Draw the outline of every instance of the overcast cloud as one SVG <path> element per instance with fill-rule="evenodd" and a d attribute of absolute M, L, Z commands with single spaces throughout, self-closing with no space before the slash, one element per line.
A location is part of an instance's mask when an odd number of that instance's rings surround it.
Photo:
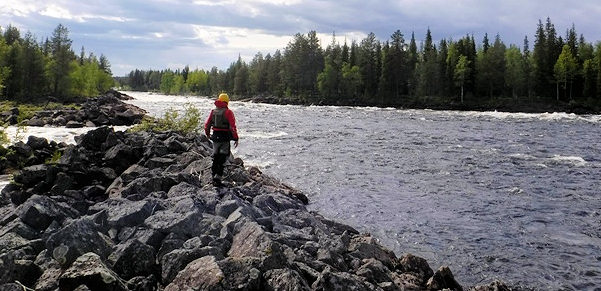
<path fill-rule="evenodd" d="M 539 19 L 543 21 L 550 17 L 560 36 L 574 23 L 578 32 L 591 42 L 601 40 L 598 17 L 601 13 L 601 0 L 564 1 L 560 0 L 506 0 L 502 1 L 482 0 L 362 0 L 358 1 L 308 0 L 135 0 L 131 1 L 113 0 L 94 1 L 80 0 L 0 0 L 0 25 L 4 27 L 10 24 L 19 28 L 23 34 L 29 30 L 40 39 L 50 36 L 55 27 L 60 23 L 69 29 L 74 51 L 78 53 L 83 45 L 86 51 L 106 55 L 111 62 L 114 75 L 121 76 L 136 68 L 145 69 L 181 68 L 187 64 L 192 68 L 209 69 L 214 66 L 224 69 L 240 55 L 248 62 L 258 52 L 266 54 L 285 47 L 295 33 L 306 33 L 311 30 L 319 32 L 324 48 L 331 40 L 332 31 L 336 33 L 340 41 L 360 40 L 371 31 L 381 40 L 386 40 L 394 31 L 400 30 L 408 40 L 413 31 L 420 42 L 429 26 L 436 41 L 445 38 L 458 39 L 467 34 L 473 34 L 479 43 L 486 32 L 493 37 L 498 33 L 506 44 L 521 44 L 526 34 L 531 42 Z"/>

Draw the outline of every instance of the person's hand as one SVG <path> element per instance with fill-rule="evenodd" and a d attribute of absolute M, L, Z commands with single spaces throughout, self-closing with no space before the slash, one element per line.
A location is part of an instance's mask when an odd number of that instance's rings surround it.
<path fill-rule="evenodd" d="M 237 148 L 239 143 L 239 142 L 237 139 L 234 143 L 234 147 Z"/>

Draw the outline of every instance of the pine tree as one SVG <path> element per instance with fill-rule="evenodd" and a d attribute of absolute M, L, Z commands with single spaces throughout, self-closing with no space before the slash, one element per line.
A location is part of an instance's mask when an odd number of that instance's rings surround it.
<path fill-rule="evenodd" d="M 51 40 L 50 39 L 52 60 L 50 64 L 49 76 L 52 83 L 52 92 L 58 97 L 65 97 L 68 93 L 70 84 L 69 83 L 69 74 L 71 70 L 71 62 L 75 57 L 71 49 L 71 41 L 68 36 L 69 30 L 61 24 L 59 24 L 54 31 Z"/>

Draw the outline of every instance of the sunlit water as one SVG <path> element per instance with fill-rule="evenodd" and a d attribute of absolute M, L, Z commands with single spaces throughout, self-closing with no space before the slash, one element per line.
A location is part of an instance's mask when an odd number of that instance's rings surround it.
<path fill-rule="evenodd" d="M 229 107 L 235 111 L 241 138 L 240 145 L 233 153 L 244 159 L 246 164 L 259 166 L 263 171 L 305 192 L 310 198 L 310 208 L 328 217 L 354 226 L 362 231 L 371 233 L 399 255 L 409 252 L 427 258 L 433 269 L 448 264 L 460 283 L 466 286 L 487 283 L 498 277 L 511 285 L 546 290 L 570 289 L 583 290 L 601 288 L 601 130 L 601 116 L 579 116 L 561 113 L 541 114 L 519 114 L 339 107 L 287 106 L 232 102 Z M 169 106 L 178 109 L 185 103 L 193 103 L 206 115 L 213 106 L 213 101 L 205 98 L 167 96 L 127 92 L 138 99 L 127 102 L 140 106 L 154 115 L 161 115 Z"/>

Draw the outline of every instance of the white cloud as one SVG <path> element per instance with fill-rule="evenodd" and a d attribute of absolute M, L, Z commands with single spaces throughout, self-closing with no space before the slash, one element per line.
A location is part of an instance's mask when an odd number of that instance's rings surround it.
<path fill-rule="evenodd" d="M 5 3 L 0 3 L 0 15 L 9 16 L 27 17 L 31 13 L 36 11 L 36 5 L 33 3 L 25 0 L 21 1 L 13 1 L 9 0 L 8 3 L 4 2 Z"/>
<path fill-rule="evenodd" d="M 71 13 L 71 11 L 63 7 L 59 6 L 55 4 L 50 4 L 38 13 L 44 16 L 61 19 L 71 20 L 79 22 L 86 22 L 87 20 L 96 19 L 118 22 L 124 22 L 134 20 L 130 18 L 121 17 L 117 16 L 110 16 L 98 14 L 83 13 L 77 14 Z"/>
<path fill-rule="evenodd" d="M 207 26 L 201 25 L 191 25 L 195 34 L 195 38 L 212 47 L 220 49 L 237 50 L 242 49 L 246 50 L 251 48 L 256 50 L 275 49 L 283 48 L 290 40 L 292 36 L 281 36 L 270 34 L 262 30 L 242 28 L 230 27 Z"/>

